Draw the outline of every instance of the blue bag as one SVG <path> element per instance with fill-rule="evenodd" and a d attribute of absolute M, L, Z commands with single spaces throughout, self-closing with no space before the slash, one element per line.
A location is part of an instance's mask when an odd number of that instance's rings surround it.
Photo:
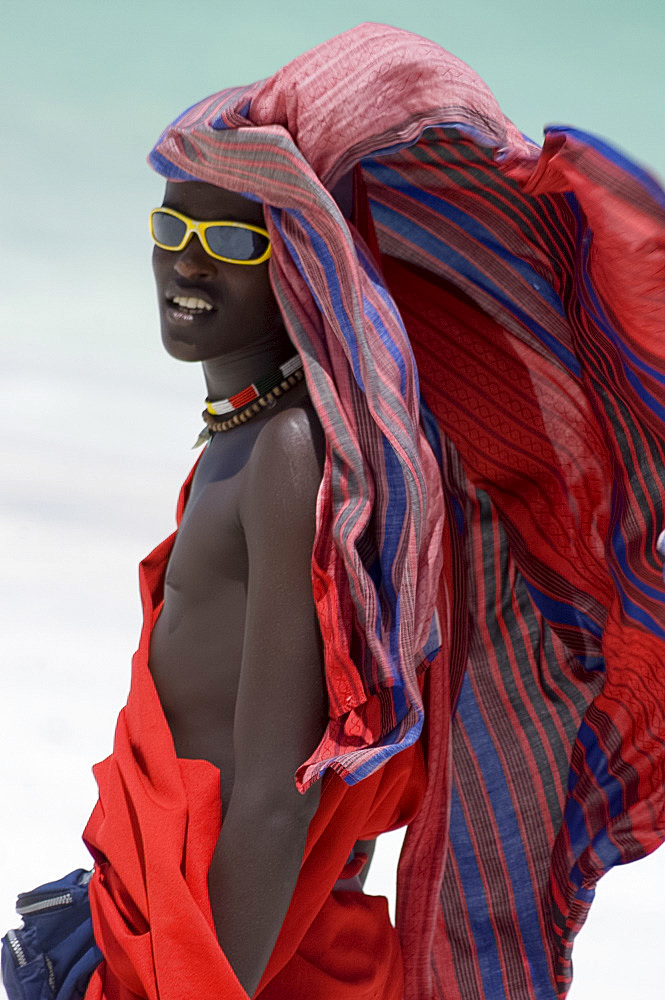
<path fill-rule="evenodd" d="M 81 1000 L 94 970 L 103 957 L 94 940 L 88 895 L 88 885 L 92 872 L 78 869 L 59 880 L 39 886 L 31 892 L 18 894 L 16 909 L 23 918 L 23 927 L 9 931 L 2 939 L 2 978 L 9 1000 Z"/>

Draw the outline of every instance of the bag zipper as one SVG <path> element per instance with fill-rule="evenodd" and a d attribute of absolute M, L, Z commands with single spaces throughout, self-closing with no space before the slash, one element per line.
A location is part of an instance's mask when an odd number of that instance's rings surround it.
<path fill-rule="evenodd" d="M 7 939 L 12 952 L 17 963 L 21 968 L 28 964 L 23 948 L 16 934 L 16 930 L 10 929 L 7 933 Z"/>
<path fill-rule="evenodd" d="M 53 963 L 48 954 L 44 953 L 43 957 L 46 963 L 48 970 L 48 979 L 49 987 L 52 993 L 55 994 L 55 972 Z"/>
<path fill-rule="evenodd" d="M 48 897 L 32 902 L 25 902 L 17 901 L 16 908 L 17 913 L 22 916 L 40 912 L 59 907 L 73 904 L 73 897 L 71 893 L 67 891 L 59 895 Z"/>
<path fill-rule="evenodd" d="M 56 889 L 56 894 L 41 894 L 36 891 L 19 894 L 16 905 L 16 910 L 21 916 L 61 906 L 70 905 L 74 902 L 72 893 L 67 890 L 58 893 Z M 94 874 L 94 869 L 83 871 L 76 882 L 77 886 L 86 887 Z"/>
<path fill-rule="evenodd" d="M 15 930 L 11 929 L 7 933 L 7 939 L 15 960 L 19 967 L 25 967 L 28 963 L 24 950 L 17 935 Z M 55 994 L 55 988 L 56 984 L 54 964 L 48 955 L 44 952 L 43 957 L 47 966 L 48 974 L 48 983 L 52 994 Z"/>

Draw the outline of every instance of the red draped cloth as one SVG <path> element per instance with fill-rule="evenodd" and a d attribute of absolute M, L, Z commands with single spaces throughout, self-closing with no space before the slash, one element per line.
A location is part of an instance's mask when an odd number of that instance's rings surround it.
<path fill-rule="evenodd" d="M 134 997 L 165 1000 L 217 997 L 227 1000 L 246 1000 L 247 995 L 216 940 L 207 889 L 207 872 L 222 823 L 219 772 L 209 761 L 178 758 L 148 667 L 149 638 L 162 598 L 164 575 L 175 532 L 142 561 L 139 572 L 144 622 L 138 649 L 133 659 L 129 698 L 118 718 L 112 754 L 93 768 L 100 795 L 83 837 L 96 862 L 89 890 L 95 938 L 105 958 L 93 975 L 84 1000 L 130 1000 Z M 349 891 L 331 891 L 340 874 L 350 874 L 349 858 L 355 842 L 407 824 L 419 809 L 425 789 L 424 759 L 420 740 L 361 782 L 350 786 L 331 770 L 324 777 L 319 807 L 310 825 L 300 874 L 280 933 L 256 994 L 264 999 L 402 1000 L 403 992 L 402 958 L 397 935 L 390 921 L 385 897 Z M 192 477 L 193 469 L 181 490 L 176 518 L 179 525 Z"/>

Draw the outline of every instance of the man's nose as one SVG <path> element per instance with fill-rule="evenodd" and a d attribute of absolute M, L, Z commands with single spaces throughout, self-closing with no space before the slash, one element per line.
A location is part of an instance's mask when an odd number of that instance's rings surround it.
<path fill-rule="evenodd" d="M 177 259 L 174 266 L 177 273 L 188 279 L 212 277 L 215 273 L 215 262 L 205 251 L 196 233 L 192 233 L 188 243 L 182 250 L 178 252 Z"/>

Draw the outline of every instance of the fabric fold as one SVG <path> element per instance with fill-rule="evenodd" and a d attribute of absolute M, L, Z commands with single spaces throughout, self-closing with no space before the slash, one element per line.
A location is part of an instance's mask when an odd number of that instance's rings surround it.
<path fill-rule="evenodd" d="M 504 116 L 489 88 L 467 65 L 433 42 L 385 25 L 362 24 L 304 54 L 266 80 L 213 94 L 168 125 L 148 159 L 165 179 L 207 181 L 262 202 L 273 246 L 270 279 L 328 441 L 312 563 L 312 586 L 323 637 L 331 719 L 320 744 L 295 775 L 301 791 L 324 777 L 326 798 L 367 815 L 351 794 L 366 795 L 422 742 L 427 758 L 427 787 L 409 827 L 398 873 L 397 923 L 402 952 L 405 1000 L 563 1000 L 571 982 L 571 949 L 601 875 L 614 865 L 642 857 L 665 840 L 665 589 L 663 581 L 665 510 L 665 194 L 656 178 L 606 141 L 568 125 L 548 125 L 541 148 Z M 171 765 L 162 773 L 147 753 L 126 758 L 141 781 L 150 774 L 145 804 L 175 795 L 174 830 L 187 796 Z M 317 869 L 333 884 L 353 843 L 343 838 L 331 878 L 315 846 L 329 841 L 317 825 L 310 867 L 303 866 L 301 903 L 320 900 Z M 346 172 L 354 170 L 354 217 L 347 223 L 329 191 Z M 108 781 L 122 793 L 123 727 L 117 762 L 108 766 Z M 139 891 L 118 907 L 125 920 L 143 900 Z M 160 568 L 163 551 L 145 566 L 146 581 Z M 109 820 L 101 804 L 91 833 Z M 133 879 L 141 865 L 119 857 Z M 128 703 L 128 743 L 137 747 Z"/>

